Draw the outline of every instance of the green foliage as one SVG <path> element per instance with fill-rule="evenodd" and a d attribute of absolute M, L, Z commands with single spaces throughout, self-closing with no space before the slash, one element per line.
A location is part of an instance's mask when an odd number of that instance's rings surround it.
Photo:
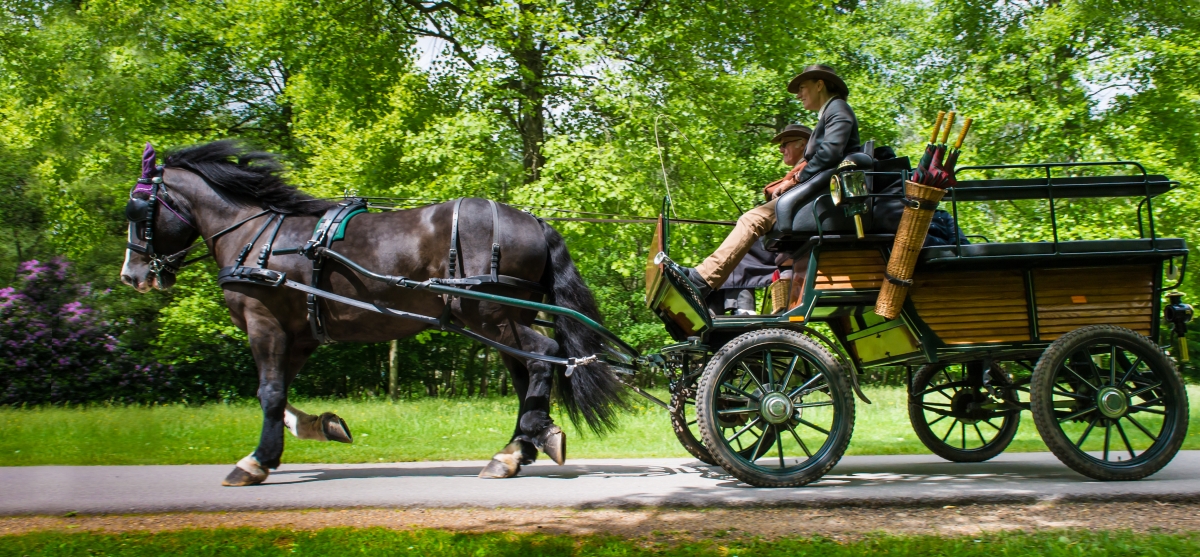
<path fill-rule="evenodd" d="M 747 538 L 710 538 L 693 541 L 665 543 L 595 534 L 582 536 L 508 533 L 458 533 L 426 529 L 407 530 L 331 528 L 314 531 L 264 530 L 245 528 L 124 533 L 126 534 L 42 532 L 0 537 L 0 556 L 149 555 L 171 554 L 185 556 L 357 555 L 522 556 L 533 555 L 574 557 L 595 556 L 715 556 L 738 555 L 748 557 L 797 556 L 830 557 L 873 554 L 897 556 L 939 555 L 972 556 L 1077 556 L 1189 555 L 1200 551 L 1200 541 L 1195 534 L 1178 534 L 1064 530 L 1033 533 L 1016 532 L 963 537 L 906 536 L 879 535 L 852 542 L 841 542 L 819 537 L 807 538 L 793 537 L 770 540 Z"/>
<path fill-rule="evenodd" d="M 262 0 L 60 1 L 0 0 L 0 228 L 0 284 L 12 281 L 19 261 L 66 255 L 98 289 L 113 288 L 103 304 L 110 320 L 132 323 L 120 339 L 124 347 L 174 364 L 196 384 L 197 399 L 253 395 L 256 380 L 243 335 L 231 325 L 208 267 L 183 273 L 174 292 L 140 296 L 116 283 L 124 238 L 123 205 L 144 140 L 167 147 L 238 135 L 285 156 L 294 183 L 321 197 L 348 193 L 395 197 L 396 207 L 467 196 L 492 197 L 549 217 L 654 216 L 669 193 L 679 217 L 731 220 L 755 203 L 761 187 L 786 171 L 768 139 L 787 123 L 815 121 L 783 88 L 809 62 L 831 63 L 847 78 L 864 138 L 894 145 L 902 155 L 917 155 L 936 111 L 952 107 L 976 119 L 963 164 L 1135 159 L 1185 185 L 1152 205 L 1156 232 L 1193 240 L 1200 205 L 1189 189 L 1199 176 L 1192 164 L 1200 147 L 1200 11 L 1150 2 L 1077 0 L 1025 2 L 874 0 L 859 3 L 768 0 L 751 4 L 675 1 L 380 2 L 341 4 Z M 556 222 L 599 300 L 608 325 L 643 350 L 661 346 L 666 334 L 640 301 L 650 226 Z M 498 364 L 478 365 L 478 346 L 438 336 L 402 344 L 404 393 L 461 394 L 487 375 L 496 384 Z M 381 393 L 387 347 L 323 347 L 296 389 L 314 395 Z M 1049 240 L 1049 211 L 1044 201 L 960 206 L 963 228 L 994 240 Z M 1062 239 L 1137 236 L 1136 201 L 1070 200 L 1056 204 Z M 698 262 L 724 237 L 724 226 L 677 226 L 672 256 L 685 264 Z M 1183 290 L 1199 294 L 1197 273 L 1189 274 Z"/>

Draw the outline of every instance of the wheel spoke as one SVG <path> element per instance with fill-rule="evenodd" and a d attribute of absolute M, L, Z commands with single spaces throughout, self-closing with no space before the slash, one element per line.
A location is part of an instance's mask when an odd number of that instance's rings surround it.
<path fill-rule="evenodd" d="M 1142 412 L 1146 412 L 1158 415 L 1166 416 L 1166 412 L 1164 411 L 1138 405 L 1134 405 L 1129 408 L 1135 412 L 1130 413 Z"/>
<path fill-rule="evenodd" d="M 727 439 L 727 442 L 731 442 L 738 439 L 741 435 L 750 429 L 761 421 L 762 421 L 762 416 L 757 417 L 732 436 L 731 438 Z"/>
<path fill-rule="evenodd" d="M 775 384 L 772 358 L 770 349 L 766 349 L 764 356 L 764 370 L 771 385 Z"/>
<path fill-rule="evenodd" d="M 914 394 L 913 397 L 923 397 L 928 394 L 935 392 L 939 392 L 944 396 L 950 397 L 944 393 L 944 389 L 952 389 L 956 387 L 962 387 L 967 386 L 966 382 L 954 382 L 952 383 L 947 383 L 929 387 L 923 391 Z M 957 389 L 953 392 L 957 393 Z"/>
<path fill-rule="evenodd" d="M 1121 380 L 1119 384 L 1125 384 L 1130 378 L 1140 364 L 1143 359 L 1139 356 L 1129 367 L 1126 371 Z"/>
<path fill-rule="evenodd" d="M 818 373 L 803 384 L 792 391 L 788 394 L 788 398 L 795 398 L 799 394 L 809 388 L 811 385 L 824 376 L 823 373 Z"/>
<path fill-rule="evenodd" d="M 787 424 L 788 429 L 792 434 L 799 445 L 805 453 L 808 458 L 812 458 L 812 454 L 804 442 L 791 424 Z"/>
<path fill-rule="evenodd" d="M 686 423 L 687 426 L 689 426 L 693 425 L 697 423 L 697 420 L 694 419 L 687 422 Z"/>
<path fill-rule="evenodd" d="M 1072 398 L 1079 400 L 1090 400 L 1091 398 L 1084 395 L 1075 394 L 1066 392 L 1058 389 L 1052 389 L 1053 394 L 1055 394 Z"/>
<path fill-rule="evenodd" d="M 983 420 L 983 422 L 992 427 L 997 431 L 1000 431 L 1001 428 L 991 423 L 989 418 L 989 420 Z"/>
<path fill-rule="evenodd" d="M 1102 379 L 1099 369 L 1096 365 L 1095 361 L 1091 354 L 1085 351 L 1083 351 L 1084 354 L 1094 377 L 1097 385 L 1101 385 Z"/>
<path fill-rule="evenodd" d="M 928 422 L 927 426 L 931 426 L 939 422 L 948 417 L 950 417 L 950 414 L 942 414 L 940 417 L 935 420 L 931 422 Z"/>
<path fill-rule="evenodd" d="M 1109 382 L 1110 381 L 1109 385 L 1116 385 L 1116 361 L 1117 347 L 1115 343 L 1110 346 Z"/>
<path fill-rule="evenodd" d="M 819 402 L 815 402 L 798 404 L 794 405 L 794 408 L 808 408 L 830 406 L 834 405 L 832 401 L 821 401 Z"/>
<path fill-rule="evenodd" d="M 720 385 L 725 388 L 748 398 L 757 401 L 761 399 L 739 388 L 734 386 L 728 382 L 724 382 Z"/>
<path fill-rule="evenodd" d="M 1080 417 L 1096 410 L 1097 408 L 1096 406 L 1092 406 L 1092 407 L 1085 409 L 1065 417 L 1058 419 L 1058 423 L 1062 424 L 1061 423 L 1065 421 L 1074 419 Z"/>
<path fill-rule="evenodd" d="M 734 415 L 755 412 L 759 411 L 759 407 L 743 407 L 745 408 L 740 408 L 722 409 L 717 411 L 718 415 Z"/>
<path fill-rule="evenodd" d="M 1126 448 L 1129 453 L 1131 458 L 1136 458 L 1136 455 L 1118 419 L 1114 422 Z"/>
<path fill-rule="evenodd" d="M 960 422 L 961 424 L 960 428 L 961 432 L 961 447 L 964 451 L 966 448 L 966 422 Z"/>
<path fill-rule="evenodd" d="M 1070 367 L 1070 363 L 1068 359 L 1068 362 L 1064 362 L 1061 367 L 1065 369 L 1085 384 L 1089 386 L 1092 390 L 1097 390 L 1097 387 L 1093 385 L 1088 381 L 1078 374 L 1075 370 Z"/>
<path fill-rule="evenodd" d="M 776 442 L 777 450 L 779 458 L 780 470 L 784 470 L 785 466 L 782 443 L 782 434 L 781 436 L 777 430 L 776 437 Z"/>
<path fill-rule="evenodd" d="M 1139 422 L 1131 415 L 1125 415 L 1124 418 L 1129 420 L 1140 430 L 1154 442 L 1157 442 L 1158 440 L 1157 436 L 1152 433 L 1144 426 Z"/>
<path fill-rule="evenodd" d="M 750 456 L 750 462 L 755 463 L 761 455 L 760 449 L 763 441 L 772 427 L 769 423 L 764 429 L 755 444 Z"/>
<path fill-rule="evenodd" d="M 950 426 L 946 433 L 941 440 L 945 444 L 953 431 L 955 426 L 959 422 L 957 418 L 955 418 L 953 423 Z"/>
<path fill-rule="evenodd" d="M 1105 433 L 1103 451 L 1103 460 L 1108 461 L 1110 449 L 1111 429 L 1111 423 L 1107 423 L 1105 426 Z"/>
<path fill-rule="evenodd" d="M 754 374 L 745 363 L 744 361 L 738 361 L 738 366 L 741 367 L 752 380 L 759 389 L 761 391 L 765 393 L 767 390 L 763 386 L 761 382 Z"/>
<path fill-rule="evenodd" d="M 977 423 L 976 422 L 973 426 L 980 440 L 982 445 L 986 446 L 987 442 L 984 437 Z"/>
<path fill-rule="evenodd" d="M 1158 382 L 1148 386 L 1132 391 L 1128 395 L 1131 400 L 1133 397 L 1138 396 L 1144 393 L 1158 388 L 1162 386 L 1162 382 Z"/>
<path fill-rule="evenodd" d="M 788 383 L 789 383 L 792 376 L 797 365 L 801 359 L 801 356 L 793 354 L 792 362 L 789 366 L 787 371 L 780 385 L 780 390 L 786 389 Z"/>
<path fill-rule="evenodd" d="M 1076 448 L 1081 449 L 1082 445 L 1090 433 L 1093 429 L 1097 420 L 1094 416 L 1089 422 L 1087 427 L 1079 439 L 1075 444 Z"/>
<path fill-rule="evenodd" d="M 794 417 L 798 422 L 818 431 L 828 436 L 830 433 L 829 431 L 823 428 L 805 420 L 799 417 Z"/>

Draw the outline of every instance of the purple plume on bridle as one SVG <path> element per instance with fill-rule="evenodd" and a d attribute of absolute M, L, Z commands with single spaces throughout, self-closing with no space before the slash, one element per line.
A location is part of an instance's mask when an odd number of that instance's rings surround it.
<path fill-rule="evenodd" d="M 156 167 L 156 153 L 154 148 L 150 142 L 147 142 L 142 157 L 142 174 L 130 196 L 136 193 L 141 193 L 150 194 L 152 190 L 151 180 L 154 174 Z"/>

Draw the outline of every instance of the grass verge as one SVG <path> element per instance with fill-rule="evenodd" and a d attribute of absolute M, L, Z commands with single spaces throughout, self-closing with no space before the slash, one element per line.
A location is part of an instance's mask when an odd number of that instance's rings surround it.
<path fill-rule="evenodd" d="M 481 534 L 450 533 L 436 530 L 397 531 L 378 528 L 364 529 L 338 529 L 310 532 L 282 530 L 225 529 L 150 533 L 108 534 L 43 532 L 0 538 L 0 556 L 54 556 L 99 555 L 130 556 L 153 555 L 207 556 L 214 555 L 263 557 L 273 555 L 316 556 L 368 555 L 509 556 L 724 556 L 841 556 L 879 554 L 894 556 L 922 555 L 987 556 L 1057 556 L 1194 555 L 1200 552 L 1200 534 L 1141 534 L 1126 532 L 1057 531 L 1031 534 L 1016 533 L 950 538 L 927 536 L 882 536 L 846 543 L 820 538 L 787 538 L 768 541 L 755 539 L 710 539 L 688 542 L 656 542 L 648 540 L 629 540 L 611 536 L 575 536 L 501 533 Z"/>
<path fill-rule="evenodd" d="M 81 408 L 0 409 L 0 466 L 43 465 L 216 464 L 232 464 L 254 448 L 261 423 L 258 405 L 248 402 L 191 407 L 176 405 L 149 407 L 96 406 Z M 311 400 L 298 403 L 307 412 L 335 411 L 348 422 L 356 438 L 354 445 L 300 441 L 288 436 L 284 462 L 343 463 L 486 459 L 507 442 L 517 416 L 515 399 L 458 400 L 421 399 L 410 401 Z M 601 440 L 563 423 L 569 437 L 570 458 L 688 457 L 672 434 L 665 411 L 637 397 L 633 413 L 624 416 L 619 431 Z M 909 425 L 904 391 L 900 388 L 869 388 L 867 394 L 875 404 L 859 403 L 854 435 L 848 454 L 927 454 Z M 1023 414 L 1020 430 L 1008 451 L 1046 451 L 1027 412 Z M 1183 448 L 1200 450 L 1200 402 L 1192 404 L 1189 433 Z M 1200 401 L 1200 385 L 1188 386 L 1191 401 Z"/>

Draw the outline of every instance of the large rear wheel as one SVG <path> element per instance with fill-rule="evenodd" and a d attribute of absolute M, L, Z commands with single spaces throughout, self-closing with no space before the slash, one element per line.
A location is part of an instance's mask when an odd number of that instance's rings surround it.
<path fill-rule="evenodd" d="M 1049 346 L 1037 363 L 1031 383 L 1031 406 L 1037 428 L 1048 448 L 1064 463 L 1081 474 L 1100 480 L 1136 480 L 1157 472 L 1175 456 L 1184 441 L 1188 424 L 1188 403 L 1184 386 L 1175 366 L 1163 351 L 1149 339 L 1129 329 L 1107 325 L 1094 325 L 1079 328 L 1064 335 Z"/>
<path fill-rule="evenodd" d="M 784 487 L 805 485 L 819 479 L 839 461 L 849 444 L 853 429 L 855 412 L 853 395 L 842 369 L 827 350 L 802 334 L 787 330 L 771 329 L 743 334 L 722 347 L 709 362 L 701 378 L 697 395 L 697 412 L 705 447 L 728 473 L 749 484 L 761 487 Z"/>

